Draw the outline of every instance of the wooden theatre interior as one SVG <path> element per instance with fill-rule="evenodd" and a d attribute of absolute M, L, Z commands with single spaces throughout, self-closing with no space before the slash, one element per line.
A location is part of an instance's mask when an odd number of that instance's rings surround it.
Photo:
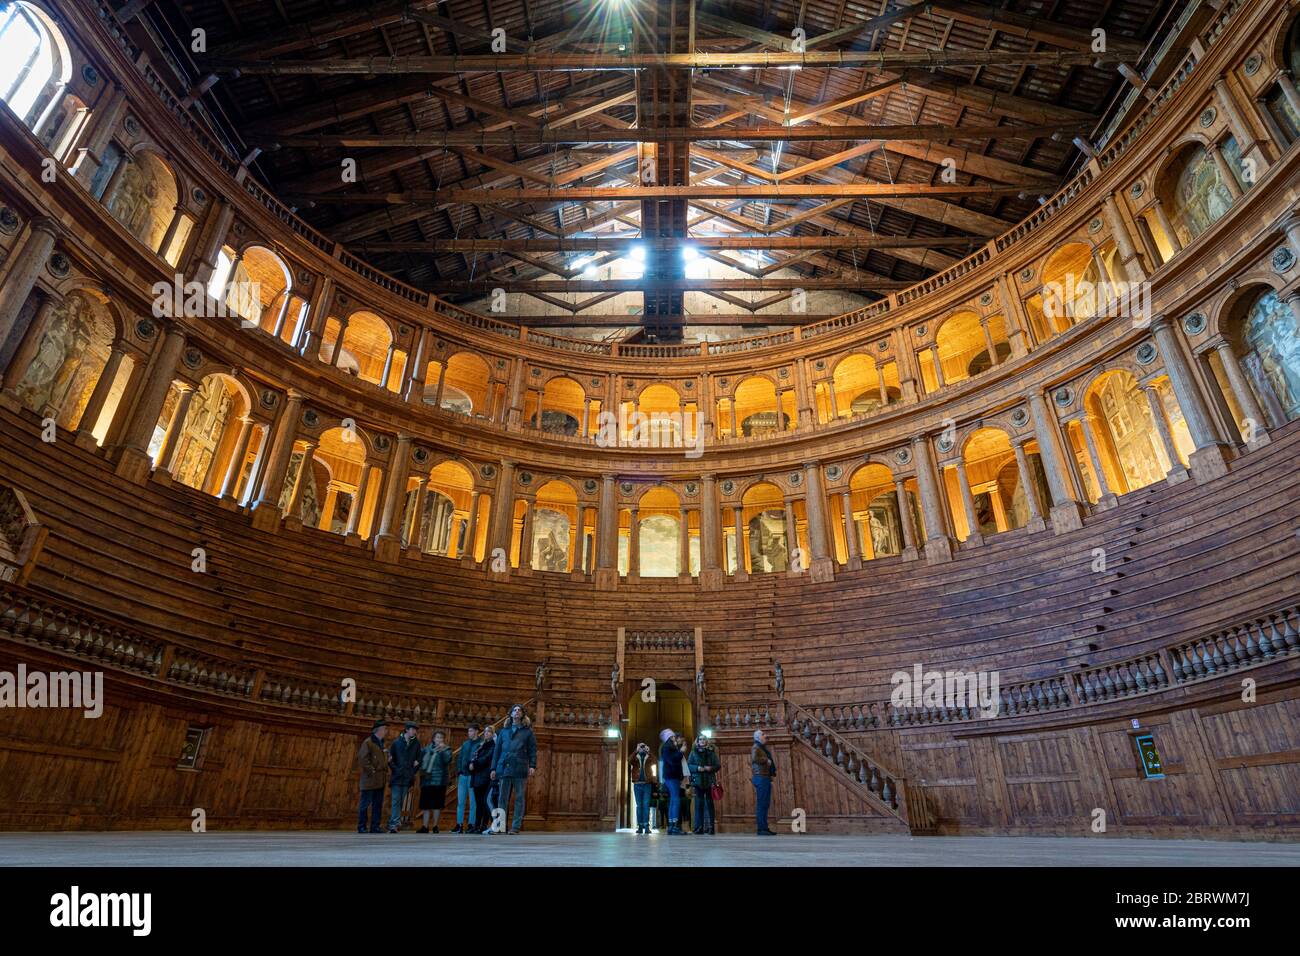
<path fill-rule="evenodd" d="M 0 670 L 102 672 L 103 715 L 9 705 L 0 710 L 0 828 L 29 830 L 184 829 L 202 807 L 211 829 L 348 828 L 356 805 L 355 748 L 378 716 L 451 736 L 524 703 L 540 742 L 527 827 L 595 831 L 630 825 L 627 751 L 662 728 L 712 733 L 723 759 L 720 830 L 752 829 L 749 743 L 762 728 L 778 761 L 773 820 L 823 833 L 1024 834 L 1294 839 L 1300 819 L 1300 3 L 1275 0 L 383 0 L 346 4 L 321 0 L 14 0 L 0 14 Z M 995 708 L 895 696 L 896 673 L 995 673 Z"/>

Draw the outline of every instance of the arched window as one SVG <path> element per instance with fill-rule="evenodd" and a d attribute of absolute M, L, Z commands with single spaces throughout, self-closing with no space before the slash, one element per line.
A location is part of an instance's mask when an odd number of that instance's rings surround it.
<path fill-rule="evenodd" d="M 66 84 L 68 77 L 68 61 L 62 40 L 40 11 L 25 2 L 13 2 L 0 12 L 0 96 L 14 113 L 32 129 L 36 129 L 43 114 Z"/>

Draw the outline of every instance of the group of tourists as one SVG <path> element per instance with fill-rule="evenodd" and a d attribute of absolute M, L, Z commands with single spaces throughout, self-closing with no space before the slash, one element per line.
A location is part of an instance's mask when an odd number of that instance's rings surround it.
<path fill-rule="evenodd" d="M 418 775 L 420 783 L 418 808 L 423 822 L 417 833 L 438 833 L 454 759 L 457 790 L 456 826 L 450 832 L 462 834 L 520 833 L 523 824 L 527 780 L 535 774 L 537 762 L 536 738 L 522 706 L 516 704 L 501 730 L 472 723 L 467 726 L 467 738 L 454 753 L 442 731 L 436 731 L 427 745 L 420 742 L 417 723 L 407 721 L 402 732 L 385 751 L 384 738 L 387 722 L 382 718 L 375 721 L 370 735 L 363 741 L 357 755 L 361 791 L 358 818 L 358 833 L 382 833 L 383 790 L 390 789 L 391 803 L 387 833 L 400 831 L 403 808 Z M 503 808 L 500 828 L 492 827 L 496 808 Z M 512 795 L 514 803 L 513 819 L 509 814 Z"/>
<path fill-rule="evenodd" d="M 391 792 L 387 833 L 400 832 L 403 810 L 418 775 L 420 784 L 418 805 L 422 824 L 417 833 L 437 833 L 453 772 L 457 787 L 456 823 L 451 832 L 459 834 L 520 833 L 523 823 L 527 782 L 536 773 L 537 741 L 522 705 L 515 704 L 501 729 L 469 723 L 466 740 L 453 752 L 443 731 L 435 731 L 427 744 L 420 743 L 418 724 L 407 721 L 401 734 L 385 749 L 386 720 L 378 718 L 358 751 L 356 762 L 361 777 L 357 833 L 381 833 L 385 788 Z M 716 834 L 716 804 L 724 795 L 720 781 L 721 757 L 710 737 L 700 734 L 693 745 L 669 727 L 660 732 L 657 761 L 647 743 L 638 743 L 628 763 L 634 800 L 637 834 L 651 834 L 651 803 L 655 802 L 660 830 L 666 820 L 668 835 L 684 835 L 683 823 L 690 819 L 692 834 Z M 757 834 L 769 836 L 768 815 L 776 766 L 762 731 L 756 731 L 750 756 Z M 498 827 L 493 825 L 497 808 L 502 810 Z"/>
<path fill-rule="evenodd" d="M 721 758 L 712 739 L 701 733 L 692 747 L 683 736 L 666 727 L 659 735 L 660 745 L 657 762 L 653 758 L 649 744 L 639 742 L 629 761 L 629 771 L 634 797 L 637 835 L 652 833 L 651 807 L 654 802 L 659 820 L 667 822 L 667 835 L 686 834 L 683 824 L 690 817 L 693 834 L 712 835 L 716 832 L 716 805 L 724 797 L 720 776 Z M 764 732 L 756 731 L 751 752 L 751 768 L 755 797 L 756 832 L 760 835 L 775 835 L 768 825 L 772 783 L 776 774 L 776 763 L 767 747 Z"/>

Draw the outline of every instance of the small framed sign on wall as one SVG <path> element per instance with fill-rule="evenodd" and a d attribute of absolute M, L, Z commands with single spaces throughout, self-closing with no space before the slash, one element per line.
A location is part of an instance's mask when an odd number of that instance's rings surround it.
<path fill-rule="evenodd" d="M 1163 765 L 1152 733 L 1145 732 L 1132 735 L 1137 752 L 1140 768 L 1147 779 L 1164 779 Z"/>
<path fill-rule="evenodd" d="M 210 733 L 210 728 L 203 728 L 190 726 L 187 730 L 179 761 L 177 765 L 178 769 L 193 770 L 199 770 L 204 746 Z"/>

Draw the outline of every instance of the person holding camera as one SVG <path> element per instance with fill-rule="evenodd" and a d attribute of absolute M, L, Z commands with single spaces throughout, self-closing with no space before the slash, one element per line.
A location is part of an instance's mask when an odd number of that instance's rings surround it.
<path fill-rule="evenodd" d="M 650 801 L 653 775 L 650 769 L 654 766 L 650 749 L 646 743 L 639 742 L 629 762 L 630 776 L 634 797 L 637 834 L 650 833 Z"/>

